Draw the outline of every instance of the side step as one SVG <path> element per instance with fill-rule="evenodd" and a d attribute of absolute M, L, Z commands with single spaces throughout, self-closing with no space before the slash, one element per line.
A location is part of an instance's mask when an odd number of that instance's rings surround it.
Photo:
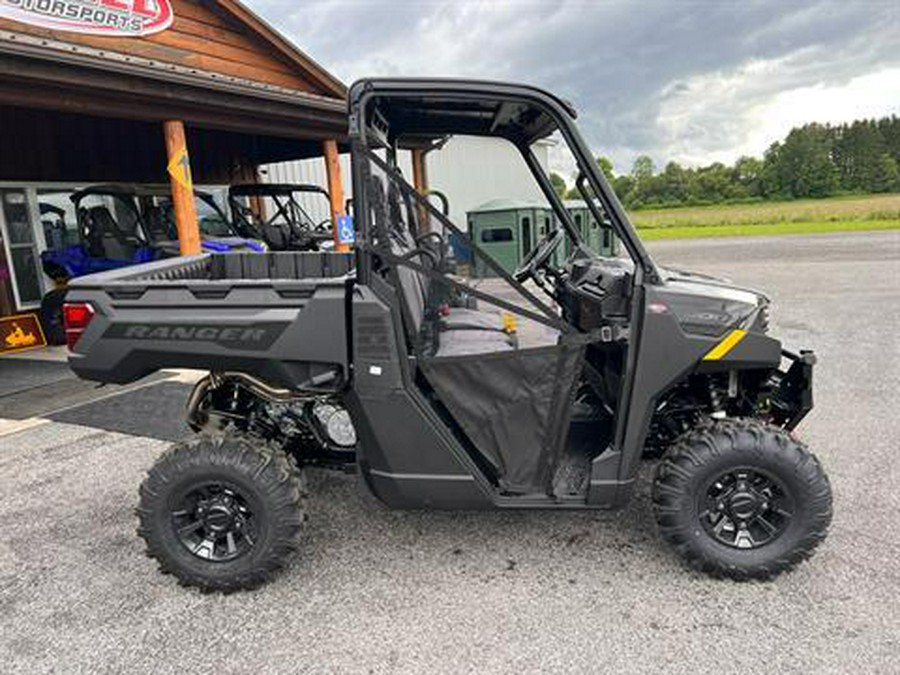
<path fill-rule="evenodd" d="M 583 497 L 587 493 L 590 473 L 590 458 L 587 454 L 575 453 L 570 453 L 562 457 L 555 473 L 553 483 L 553 492 L 558 498 Z"/>

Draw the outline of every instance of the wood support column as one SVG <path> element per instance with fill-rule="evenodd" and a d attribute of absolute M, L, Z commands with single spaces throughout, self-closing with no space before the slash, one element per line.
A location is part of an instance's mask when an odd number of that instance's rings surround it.
<path fill-rule="evenodd" d="M 194 198 L 192 178 L 189 155 L 187 150 L 184 123 L 179 120 L 164 121 L 164 132 L 168 161 L 167 169 L 169 173 L 176 226 L 182 255 L 194 255 L 201 253 L 201 243 L 198 220 Z"/>
<path fill-rule="evenodd" d="M 344 252 L 351 250 L 349 245 L 340 243 L 338 232 L 338 222 L 340 217 L 345 215 L 343 183 L 342 182 L 338 148 L 336 140 L 327 140 L 322 142 L 326 168 L 331 215 L 335 245 L 335 251 Z"/>
<path fill-rule="evenodd" d="M 423 197 L 427 196 L 429 189 L 426 158 L 427 151 L 420 149 L 413 149 L 411 152 L 411 158 L 413 178 L 413 186 L 418 193 Z M 419 234 L 425 234 L 431 230 L 430 217 L 428 211 L 422 204 L 417 205 L 419 228 Z"/>
<path fill-rule="evenodd" d="M 429 189 L 428 183 L 427 168 L 425 159 L 426 153 L 423 149 L 412 149 L 411 155 L 413 178 L 413 186 L 420 195 L 425 196 Z"/>

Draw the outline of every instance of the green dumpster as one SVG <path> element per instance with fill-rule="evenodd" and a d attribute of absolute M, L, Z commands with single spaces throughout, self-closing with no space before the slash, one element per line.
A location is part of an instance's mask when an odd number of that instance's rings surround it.
<path fill-rule="evenodd" d="M 615 256 L 617 252 L 617 241 L 610 227 L 597 222 L 584 200 L 567 200 L 564 205 L 572 217 L 576 228 L 589 248 L 598 254 L 604 256 Z M 569 253 L 568 247 L 566 253 Z"/>
<path fill-rule="evenodd" d="M 553 221 L 552 211 L 547 204 L 541 202 L 505 199 L 497 199 L 488 202 L 467 213 L 467 219 L 470 236 L 475 243 L 485 254 L 489 255 L 506 271 L 511 274 L 520 264 L 522 260 L 546 233 Z M 475 259 L 475 275 L 479 277 L 496 276 L 483 259 Z"/>

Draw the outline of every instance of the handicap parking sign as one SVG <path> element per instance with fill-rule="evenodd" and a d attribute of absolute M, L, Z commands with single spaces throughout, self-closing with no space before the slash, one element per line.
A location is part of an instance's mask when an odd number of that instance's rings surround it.
<path fill-rule="evenodd" d="M 338 228 L 338 242 L 342 244 L 351 244 L 355 243 L 355 231 L 352 216 L 345 215 L 339 217 L 337 222 Z"/>

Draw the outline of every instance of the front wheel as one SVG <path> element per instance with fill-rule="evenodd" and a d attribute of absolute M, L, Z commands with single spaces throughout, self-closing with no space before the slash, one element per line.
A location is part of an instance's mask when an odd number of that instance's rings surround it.
<path fill-rule="evenodd" d="M 740 580 L 772 578 L 808 557 L 825 536 L 832 514 L 832 495 L 829 481 L 817 459 L 801 444 L 784 431 L 756 421 L 729 420 L 713 422 L 683 436 L 666 454 L 657 469 L 653 490 L 654 511 L 662 535 L 693 567 L 712 575 Z"/>
<path fill-rule="evenodd" d="M 254 588 L 269 580 L 285 563 L 295 548 L 298 534 L 305 518 L 303 507 L 304 493 L 299 470 L 282 451 L 255 439 L 231 434 L 220 437 L 201 436 L 189 442 L 176 444 L 155 463 L 141 487 L 138 514 L 140 522 L 138 533 L 146 542 L 148 555 L 157 560 L 163 572 L 174 574 L 183 585 L 198 587 L 203 590 L 227 592 Z"/>

